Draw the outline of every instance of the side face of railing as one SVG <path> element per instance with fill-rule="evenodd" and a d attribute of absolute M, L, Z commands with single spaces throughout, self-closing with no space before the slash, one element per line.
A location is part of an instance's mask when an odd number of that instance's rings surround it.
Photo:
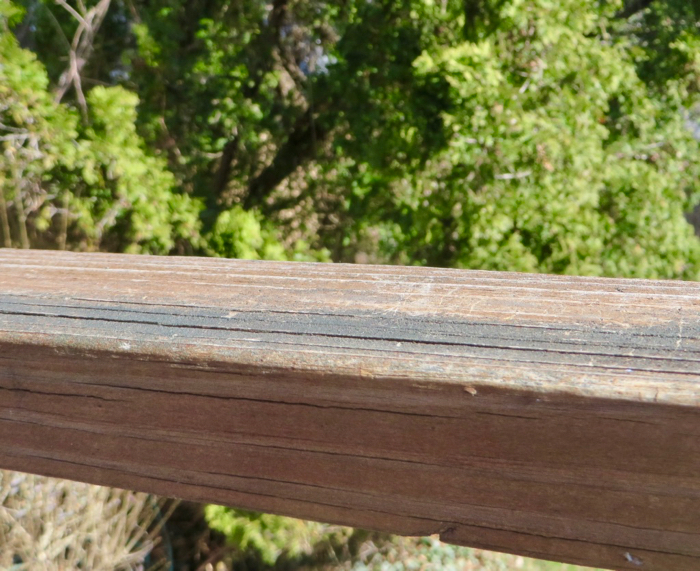
<path fill-rule="evenodd" d="M 444 541 L 550 559 L 618 569 L 700 570 L 700 285 L 693 283 L 596 279 L 417 268 L 328 265 L 0 250 L 0 467 L 409 535 L 439 534 Z"/>

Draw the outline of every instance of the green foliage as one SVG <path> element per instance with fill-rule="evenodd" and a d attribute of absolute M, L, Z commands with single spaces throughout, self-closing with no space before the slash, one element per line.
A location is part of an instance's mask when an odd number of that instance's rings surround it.
<path fill-rule="evenodd" d="M 83 249 L 107 249 L 143 253 L 169 253 L 181 244 L 198 245 L 200 206 L 188 196 L 174 191 L 175 180 L 162 159 L 150 155 L 136 132 L 135 120 L 138 96 L 120 87 L 96 87 L 87 94 L 88 120 L 83 122 L 74 108 L 57 102 L 51 91 L 46 72 L 33 53 L 19 47 L 15 37 L 8 29 L 8 18 L 17 13 L 6 0 L 2 0 L 0 13 L 5 19 L 0 22 L 0 92 L 0 128 L 3 152 L 0 168 L 0 186 L 4 200 L 0 205 L 3 210 L 4 236 L 17 236 L 16 242 L 24 246 L 66 246 Z"/>
<path fill-rule="evenodd" d="M 71 139 L 77 135 L 77 118 L 75 114 L 55 103 L 47 90 L 48 80 L 43 68 L 33 53 L 20 48 L 15 38 L 9 31 L 9 22 L 16 20 L 21 11 L 5 0 L 1 0 L 0 6 L 0 143 L 2 150 L 0 161 L 0 218 L 5 246 L 11 244 L 7 202 L 14 203 L 14 221 L 18 242 L 28 246 L 25 197 L 36 200 L 43 206 L 41 182 L 44 173 L 54 168 L 61 162 L 73 167 L 80 151 L 71 145 Z M 39 227 L 46 226 L 46 212 L 38 208 Z"/>
<path fill-rule="evenodd" d="M 260 259 L 281 260 L 285 259 L 284 249 L 271 232 L 261 224 L 260 216 L 239 207 L 235 207 L 220 213 L 207 240 L 210 249 L 209 254 L 215 256 L 248 259 Z"/>
<path fill-rule="evenodd" d="M 397 571 L 412 570 L 435 571 L 455 571 L 469 569 L 475 571 L 509 571 L 516 568 L 525 571 L 583 571 L 580 567 L 479 550 L 442 543 L 435 536 L 420 538 L 395 537 L 385 534 L 298 520 L 215 506 L 207 506 L 206 517 L 211 527 L 224 534 L 235 551 L 225 562 L 228 568 L 267 569 L 296 569 L 328 571 L 344 569 L 350 571 Z"/>
<path fill-rule="evenodd" d="M 199 229 L 198 207 L 188 196 L 173 193 L 174 178 L 161 159 L 147 155 L 135 128 L 137 96 L 120 87 L 105 88 L 97 86 L 88 95 L 91 122 L 83 131 L 86 154 L 81 173 L 85 186 L 82 202 L 85 208 L 92 209 L 84 219 L 98 222 L 86 233 L 94 240 L 100 232 L 112 231 L 109 237 L 118 249 L 134 253 L 167 253 L 174 249 L 177 240 L 196 240 Z M 97 226 L 105 220 L 107 228 L 101 229 Z"/>
<path fill-rule="evenodd" d="M 417 171 L 391 206 L 405 213 L 398 246 L 413 262 L 491 269 L 644 277 L 698 277 L 700 245 L 683 218 L 695 199 L 699 169 L 698 145 L 684 125 L 683 109 L 677 89 L 655 97 L 638 76 L 625 41 L 604 43 L 595 34 L 605 20 L 594 12 L 595 3 L 569 2 L 560 6 L 567 19 L 549 17 L 546 2 L 525 0 L 507 5 L 499 15 L 500 28 L 486 39 L 425 52 L 413 63 L 418 75 L 443 77 L 450 85 L 450 107 L 443 113 L 444 127 L 450 133 L 448 146 Z"/>
<path fill-rule="evenodd" d="M 224 534 L 230 544 L 238 550 L 240 556 L 251 556 L 267 565 L 273 565 L 282 556 L 289 559 L 298 557 L 312 551 L 314 541 L 320 541 L 323 525 L 291 518 L 232 509 L 220 506 L 208 505 L 205 514 L 210 527 Z"/>
<path fill-rule="evenodd" d="M 508 270 L 598 275 L 697 279 L 700 274 L 700 245 L 683 216 L 696 202 L 700 161 L 697 144 L 683 122 L 688 92 L 677 78 L 667 79 L 662 92 L 642 80 L 630 37 L 608 35 L 610 8 L 600 9 L 598 2 L 566 2 L 553 14 L 547 1 L 523 0 L 504 4 L 492 12 L 500 26 L 474 39 L 430 46 L 412 63 L 416 83 L 446 82 L 450 87 L 441 115 L 446 144 L 418 166 L 407 165 L 399 175 L 390 179 L 369 160 L 348 173 L 355 181 L 347 203 L 349 213 L 365 212 L 362 219 L 355 217 L 354 231 L 359 238 L 372 231 L 390 258 L 407 263 Z"/>
<path fill-rule="evenodd" d="M 274 0 L 269 4 L 160 0 L 153 2 L 114 3 L 104 25 L 115 33 L 96 35 L 89 71 L 104 83 L 122 82 L 125 88 L 109 97 L 91 89 L 87 122 L 76 119 L 74 109 L 63 109 L 90 159 L 81 163 L 90 185 L 69 195 L 71 207 L 98 221 L 68 239 L 85 247 L 161 252 L 175 251 L 258 258 L 358 260 L 577 274 L 696 278 L 700 269 L 699 245 L 684 217 L 698 201 L 699 149 L 684 121 L 698 102 L 700 66 L 699 2 L 566 2 L 555 7 L 547 0 L 421 2 L 413 0 L 331 2 Z M 27 2 L 23 34 L 31 22 L 36 28 L 31 37 L 51 79 L 44 92 L 59 78 L 61 52 L 66 50 L 57 29 L 70 38 L 77 24 L 50 2 Z M 77 167 L 58 169 L 65 179 Z M 139 106 L 128 92 L 138 92 Z"/>
<path fill-rule="evenodd" d="M 312 251 L 307 243 L 302 240 L 295 242 L 290 249 L 285 249 L 276 237 L 274 230 L 269 223 L 263 219 L 259 213 L 252 211 L 246 211 L 238 205 L 220 213 L 215 222 L 212 229 L 205 237 L 207 245 L 207 254 L 211 256 L 246 259 L 287 260 L 298 261 L 316 261 L 320 262 L 329 261 L 329 254 L 327 250 Z"/>

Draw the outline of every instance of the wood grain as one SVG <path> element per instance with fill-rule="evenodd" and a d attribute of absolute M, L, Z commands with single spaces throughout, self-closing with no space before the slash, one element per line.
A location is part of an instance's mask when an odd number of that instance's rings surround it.
<path fill-rule="evenodd" d="M 400 267 L 331 265 L 0 250 L 0 467 L 409 535 L 439 534 L 444 541 L 542 558 L 617 569 L 700 570 L 700 284 L 666 281 L 622 280 Z"/>

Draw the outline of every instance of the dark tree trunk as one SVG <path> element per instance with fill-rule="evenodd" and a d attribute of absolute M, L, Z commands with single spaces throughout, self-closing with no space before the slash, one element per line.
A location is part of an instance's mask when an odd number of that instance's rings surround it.
<path fill-rule="evenodd" d="M 316 120 L 312 109 L 308 109 L 297 121 L 286 142 L 281 146 L 272 162 L 256 177 L 250 182 L 247 196 L 243 206 L 248 209 L 261 205 L 278 185 L 297 168 L 315 155 L 319 143 L 327 137 L 329 130 L 327 126 L 328 118 Z"/>

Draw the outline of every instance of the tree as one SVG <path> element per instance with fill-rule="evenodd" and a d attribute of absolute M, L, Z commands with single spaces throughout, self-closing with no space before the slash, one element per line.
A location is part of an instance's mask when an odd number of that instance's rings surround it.
<path fill-rule="evenodd" d="M 413 65 L 418 77 L 449 82 L 449 106 L 443 113 L 444 129 L 450 133 L 448 144 L 395 188 L 401 192 L 391 199 L 391 209 L 404 215 L 379 224 L 395 240 L 396 249 L 425 264 L 582 274 L 696 278 L 698 274 L 698 242 L 683 217 L 697 199 L 698 145 L 684 123 L 684 110 L 694 102 L 693 84 L 698 76 L 684 71 L 685 63 L 667 77 L 643 79 L 647 56 L 635 50 L 639 38 L 629 37 L 629 24 L 618 25 L 614 5 L 597 11 L 597 3 L 559 2 L 560 15 L 550 16 L 545 2 L 525 2 L 506 5 L 496 14 L 498 29 L 457 44 L 424 51 Z M 673 49 L 691 50 L 676 39 Z M 625 33 L 614 34 L 616 25 Z"/>
<path fill-rule="evenodd" d="M 0 166 L 0 221 L 4 245 L 112 250 L 165 253 L 196 243 L 199 224 L 197 203 L 185 195 L 174 191 L 175 180 L 163 161 L 148 153 L 135 125 L 138 97 L 120 86 L 106 87 L 98 86 L 78 98 L 84 101 L 83 116 L 72 106 L 60 103 L 63 94 L 62 83 L 52 86 L 42 65 L 31 52 L 20 47 L 8 26 L 21 17 L 21 11 L 6 0 L 0 0 L 0 103 L 0 140 L 3 150 Z"/>
<path fill-rule="evenodd" d="M 222 227 L 241 217 L 240 206 L 281 239 L 280 247 L 315 257 L 313 251 L 328 247 L 334 260 L 368 259 L 377 261 L 538 271 L 691 278 L 698 275 L 698 245 L 683 218 L 697 200 L 698 149 L 683 121 L 697 101 L 700 54 L 696 25 L 699 2 L 631 0 L 625 3 L 589 1 L 552 4 L 547 0 L 444 0 L 439 3 L 405 0 L 331 2 L 274 0 L 270 3 L 166 0 L 150 1 L 113 1 L 98 33 L 93 35 L 81 73 L 82 83 L 120 84 L 140 95 L 136 128 L 153 154 L 166 158 L 181 196 L 198 197 L 206 207 L 200 212 L 206 237 L 221 236 Z M 80 26 L 58 2 L 30 0 L 22 32 L 49 70 L 52 85 L 62 86 L 60 27 L 65 38 L 75 38 Z M 78 88 L 65 94 L 76 109 L 83 106 Z M 233 253 L 219 242 L 198 251 Z M 86 13 L 102 4 L 86 5 Z"/>

